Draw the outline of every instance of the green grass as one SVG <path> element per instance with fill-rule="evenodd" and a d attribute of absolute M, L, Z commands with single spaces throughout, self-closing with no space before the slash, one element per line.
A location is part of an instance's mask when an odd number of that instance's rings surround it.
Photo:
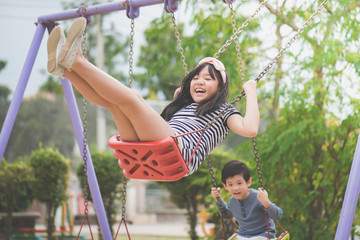
<path fill-rule="evenodd" d="M 152 236 L 154 237 L 138 236 L 131 236 L 131 240 L 189 240 L 189 238 L 179 237 L 168 237 L 160 236 L 156 237 Z M 118 239 L 127 239 L 127 236 L 123 235 L 125 236 L 122 236 Z"/>
<path fill-rule="evenodd" d="M 131 240 L 189 240 L 189 238 L 185 237 L 175 237 L 157 236 L 131 236 Z M 119 239 L 128 239 L 127 235 L 120 235 L 116 238 Z"/>
<path fill-rule="evenodd" d="M 134 236 L 130 235 L 131 239 L 132 240 L 190 240 L 190 238 L 186 237 L 182 237 L 164 236 L 144 236 L 138 235 Z M 123 234 L 119 234 L 116 239 L 119 240 L 127 240 L 129 239 L 127 235 Z M 98 238 L 97 234 L 94 235 L 94 240 L 97 240 Z M 86 239 L 91 239 L 91 237 L 90 236 L 86 236 Z"/>

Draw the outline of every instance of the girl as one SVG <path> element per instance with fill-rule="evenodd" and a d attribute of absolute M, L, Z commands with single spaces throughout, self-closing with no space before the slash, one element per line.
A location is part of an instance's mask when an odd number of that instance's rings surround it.
<path fill-rule="evenodd" d="M 76 19 L 70 28 L 66 40 L 63 32 L 59 26 L 53 29 L 48 40 L 48 70 L 51 74 L 69 79 L 82 95 L 91 102 L 106 108 L 111 112 L 121 137 L 122 141 L 156 141 L 171 136 L 179 135 L 201 129 L 227 106 L 226 100 L 228 94 L 229 80 L 223 64 L 215 58 L 205 58 L 184 78 L 181 88 L 176 91 L 174 99 L 164 110 L 160 116 L 141 96 L 86 60 L 81 51 L 81 39 L 86 27 L 86 19 L 81 17 Z M 205 133 L 197 149 L 189 167 L 189 174 L 193 173 L 198 167 L 206 156 L 227 136 L 230 130 L 245 137 L 254 137 L 257 133 L 259 125 L 259 114 L 257 102 L 255 81 L 247 81 L 243 87 L 247 96 L 246 113 L 243 118 L 237 109 L 232 107 L 223 114 Z M 188 162 L 202 133 L 198 132 L 178 137 L 178 145 L 186 162 Z M 56 52 L 58 47 L 61 48 L 58 57 Z"/>

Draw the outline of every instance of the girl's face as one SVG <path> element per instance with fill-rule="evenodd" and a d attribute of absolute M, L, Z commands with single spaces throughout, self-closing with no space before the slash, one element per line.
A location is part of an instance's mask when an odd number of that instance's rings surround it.
<path fill-rule="evenodd" d="M 237 174 L 236 176 L 230 177 L 226 179 L 226 184 L 223 184 L 224 188 L 235 198 L 239 200 L 243 200 L 247 198 L 248 197 L 250 193 L 250 189 L 249 188 L 251 184 L 251 178 L 246 182 L 242 174 Z"/>
<path fill-rule="evenodd" d="M 190 83 L 190 94 L 192 98 L 195 103 L 200 103 L 206 101 L 210 99 L 215 95 L 218 90 L 218 86 L 219 84 L 218 79 L 214 78 L 213 79 L 209 73 L 208 67 L 206 66 L 200 71 L 198 75 L 196 75 Z"/>

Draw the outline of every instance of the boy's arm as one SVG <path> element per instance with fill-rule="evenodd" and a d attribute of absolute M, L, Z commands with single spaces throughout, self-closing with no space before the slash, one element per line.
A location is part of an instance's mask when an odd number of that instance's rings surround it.
<path fill-rule="evenodd" d="M 257 196 L 258 200 L 262 203 L 269 215 L 269 217 L 273 219 L 274 220 L 278 220 L 281 218 L 282 214 L 282 209 L 277 206 L 269 200 L 267 191 L 263 189 L 259 188 L 258 191 L 259 191 Z"/>
<path fill-rule="evenodd" d="M 211 188 L 211 194 L 214 199 L 215 199 L 215 203 L 222 216 L 226 218 L 232 218 L 233 216 L 231 212 L 228 208 L 226 203 L 221 197 L 221 192 L 220 188 Z"/>

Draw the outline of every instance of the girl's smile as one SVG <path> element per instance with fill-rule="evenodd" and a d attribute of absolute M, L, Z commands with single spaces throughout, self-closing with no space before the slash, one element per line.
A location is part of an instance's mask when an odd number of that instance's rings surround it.
<path fill-rule="evenodd" d="M 194 102 L 196 103 L 200 103 L 206 101 L 210 99 L 215 95 L 218 90 L 218 86 L 219 84 L 217 79 L 212 78 L 210 74 L 209 73 L 208 67 L 204 67 L 199 73 L 199 74 L 194 77 L 190 84 L 190 93 Z"/>

